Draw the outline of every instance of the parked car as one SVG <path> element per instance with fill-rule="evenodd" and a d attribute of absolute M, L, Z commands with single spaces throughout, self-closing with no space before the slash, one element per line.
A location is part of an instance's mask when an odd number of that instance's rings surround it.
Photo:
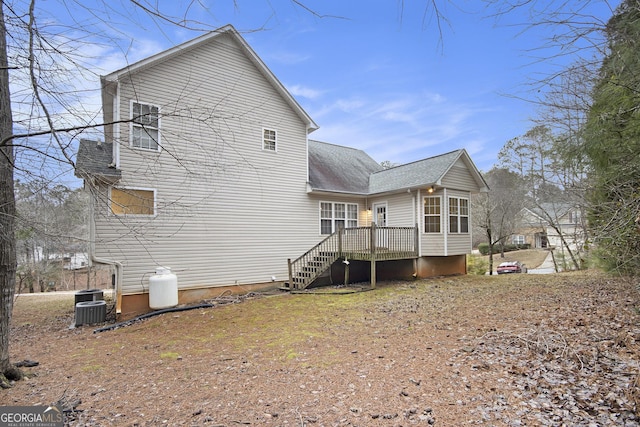
<path fill-rule="evenodd" d="M 523 264 L 518 261 L 512 262 L 504 262 L 499 265 L 496 270 L 498 274 L 517 273 L 527 273 L 527 267 Z"/>

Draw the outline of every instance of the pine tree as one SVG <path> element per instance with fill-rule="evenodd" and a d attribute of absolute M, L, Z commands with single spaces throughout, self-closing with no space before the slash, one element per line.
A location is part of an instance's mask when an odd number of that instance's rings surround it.
<path fill-rule="evenodd" d="M 585 135 L 585 148 L 593 170 L 590 179 L 592 185 L 590 223 L 595 237 L 596 253 L 606 269 L 624 274 L 637 274 L 640 269 L 640 0 L 624 0 L 606 26 L 609 51 L 602 64 L 599 77 L 593 92 L 593 103 L 588 116 Z"/>

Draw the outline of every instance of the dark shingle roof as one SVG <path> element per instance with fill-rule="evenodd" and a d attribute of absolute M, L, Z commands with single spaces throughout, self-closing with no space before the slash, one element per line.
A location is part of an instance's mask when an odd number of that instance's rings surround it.
<path fill-rule="evenodd" d="M 75 170 L 75 175 L 80 178 L 86 178 L 92 176 L 111 181 L 118 180 L 121 176 L 121 171 L 117 169 L 113 166 L 113 143 L 103 143 L 105 142 L 82 139 L 79 145 Z"/>
<path fill-rule="evenodd" d="M 458 150 L 384 170 L 375 173 L 371 175 L 369 190 L 370 194 L 376 194 L 391 191 L 429 185 L 437 183 L 462 154 L 462 150 Z"/>
<path fill-rule="evenodd" d="M 450 169 L 461 157 L 470 161 L 464 149 L 460 149 L 436 156 L 406 164 L 386 169 L 376 162 L 362 150 L 317 141 L 309 140 L 309 179 L 312 190 L 319 191 L 339 192 L 352 194 L 369 195 L 400 191 L 433 185 L 441 185 L 441 180 Z M 476 179 L 481 190 L 486 189 L 486 185 L 478 171 Z M 471 163 L 471 168 L 476 169 Z"/>
<path fill-rule="evenodd" d="M 309 140 L 309 179 L 311 187 L 315 190 L 320 190 L 358 194 L 369 194 L 369 178 L 372 173 L 382 170 L 382 166 L 380 165 L 362 150 L 311 140 Z"/>

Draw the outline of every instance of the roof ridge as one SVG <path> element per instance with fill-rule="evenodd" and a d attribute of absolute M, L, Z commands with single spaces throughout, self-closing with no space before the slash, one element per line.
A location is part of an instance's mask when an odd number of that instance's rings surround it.
<path fill-rule="evenodd" d="M 309 142 L 313 142 L 321 144 L 329 145 L 333 146 L 352 150 L 361 151 L 366 153 L 367 152 L 363 149 L 358 148 L 339 144 L 323 141 L 321 141 L 313 139 L 309 139 Z"/>
<path fill-rule="evenodd" d="M 442 157 L 453 154 L 454 153 L 458 153 L 464 151 L 464 148 L 453 150 L 452 151 L 421 159 L 406 163 L 393 166 L 373 173 L 373 174 L 388 171 L 398 168 L 404 167 L 421 162 L 423 162 L 429 160 L 438 159 L 436 158 Z"/>

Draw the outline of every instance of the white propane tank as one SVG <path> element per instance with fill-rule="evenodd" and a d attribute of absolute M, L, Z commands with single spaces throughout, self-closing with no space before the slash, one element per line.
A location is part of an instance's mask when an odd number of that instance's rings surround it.
<path fill-rule="evenodd" d="M 177 276 L 171 272 L 170 268 L 166 267 L 157 267 L 154 275 L 149 278 L 149 307 L 152 309 L 160 309 L 174 307 L 178 305 L 178 297 Z"/>

